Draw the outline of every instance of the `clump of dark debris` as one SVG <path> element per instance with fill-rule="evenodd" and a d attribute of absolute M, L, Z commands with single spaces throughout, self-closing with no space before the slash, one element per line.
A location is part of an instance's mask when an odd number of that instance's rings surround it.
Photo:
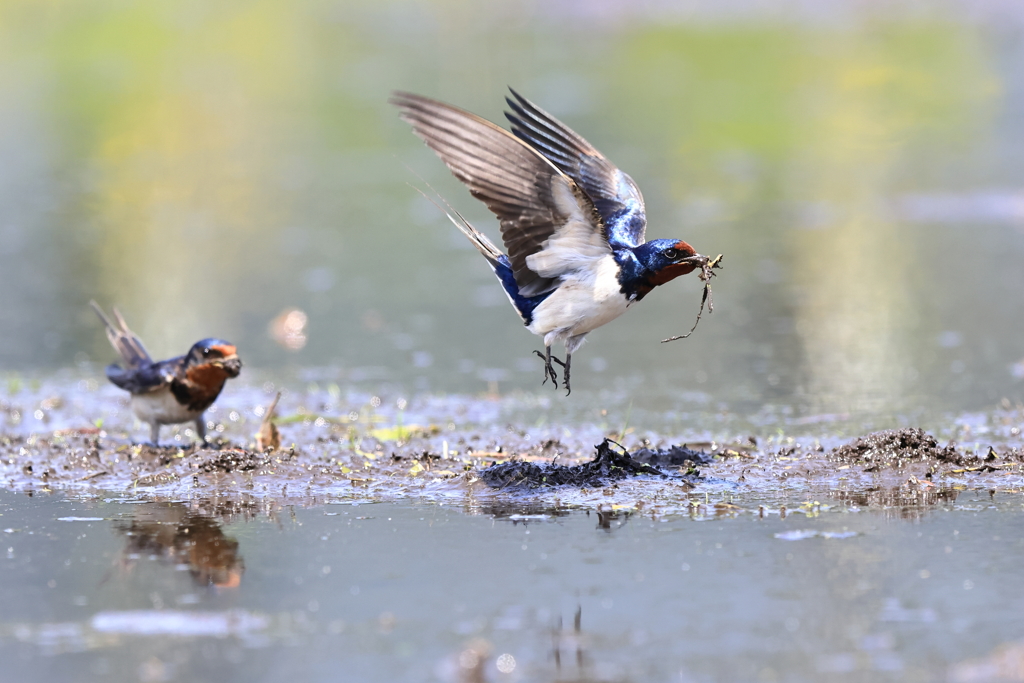
<path fill-rule="evenodd" d="M 646 448 L 639 449 L 631 454 L 634 460 L 659 468 L 668 468 L 691 467 L 708 463 L 712 461 L 713 457 L 701 451 L 697 451 L 681 446 L 670 446 L 670 448 L 654 450 Z"/>
<path fill-rule="evenodd" d="M 900 468 L 907 464 L 925 462 L 961 465 L 966 460 L 974 460 L 975 456 L 960 454 L 951 443 L 941 448 L 936 439 L 919 428 L 905 428 L 897 430 L 888 430 L 877 432 L 858 438 L 853 442 L 835 449 L 828 456 L 831 461 L 839 463 L 867 465 L 873 468 Z"/>
<path fill-rule="evenodd" d="M 571 466 L 562 466 L 554 464 L 539 464 L 518 460 L 492 465 L 479 472 L 481 480 L 493 488 L 522 487 L 533 488 L 563 486 L 588 487 L 599 487 L 611 481 L 616 481 L 639 475 L 669 476 L 625 451 L 619 452 L 611 447 L 612 442 L 607 439 L 596 447 L 597 453 L 593 461 Z M 692 459 L 682 457 L 684 451 L 703 458 L 703 454 L 676 447 L 667 451 L 651 451 L 646 449 L 636 452 L 665 467 L 673 457 L 681 462 Z"/>

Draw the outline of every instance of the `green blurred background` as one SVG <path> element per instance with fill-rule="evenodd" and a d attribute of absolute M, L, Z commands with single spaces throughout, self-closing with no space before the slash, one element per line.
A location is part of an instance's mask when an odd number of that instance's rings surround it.
<path fill-rule="evenodd" d="M 648 200 L 649 236 L 685 238 L 704 254 L 725 253 L 725 268 L 714 282 L 716 308 L 690 339 L 663 345 L 658 340 L 690 328 L 700 299 L 696 277 L 661 288 L 623 318 L 596 332 L 576 357 L 573 400 L 601 389 L 678 398 L 754 413 L 770 403 L 801 414 L 982 409 L 1024 395 L 1024 41 L 1024 5 L 1010 2 L 690 2 L 680 3 L 263 0 L 258 2 L 0 0 L 0 371 L 25 372 L 114 360 L 87 301 L 118 306 L 157 357 L 180 354 L 198 338 L 214 335 L 235 341 L 250 368 L 316 368 L 342 382 L 402 386 L 411 391 L 476 392 L 486 389 L 540 391 L 539 341 L 522 328 L 482 258 L 414 188 L 430 184 L 495 239 L 496 224 L 386 105 L 390 90 L 405 89 L 446 100 L 500 123 L 507 85 L 567 122 L 636 179 Z M 279 317 L 292 308 L 307 315 L 306 344 L 289 350 Z"/>

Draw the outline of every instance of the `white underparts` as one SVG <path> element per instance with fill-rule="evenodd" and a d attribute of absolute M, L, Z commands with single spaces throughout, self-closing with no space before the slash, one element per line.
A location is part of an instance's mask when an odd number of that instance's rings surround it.
<path fill-rule="evenodd" d="M 583 342 L 584 335 L 620 316 L 625 312 L 629 302 L 621 292 L 618 277 L 619 267 L 610 253 L 596 260 L 591 267 L 577 270 L 564 276 L 560 285 L 552 294 L 534 309 L 532 323 L 527 327 L 531 332 L 544 337 L 545 346 L 549 346 L 558 341 L 564 342 L 569 354 Z"/>
<path fill-rule="evenodd" d="M 191 411 L 179 403 L 171 391 L 169 386 L 165 386 L 151 393 L 133 395 L 131 402 L 132 411 L 140 421 L 150 424 L 178 424 L 195 420 L 203 411 Z"/>

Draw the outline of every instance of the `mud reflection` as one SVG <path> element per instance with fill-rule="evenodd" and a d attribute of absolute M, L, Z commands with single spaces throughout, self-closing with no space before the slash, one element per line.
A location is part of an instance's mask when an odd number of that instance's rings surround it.
<path fill-rule="evenodd" d="M 477 502 L 466 507 L 467 513 L 491 516 L 497 520 L 511 521 L 513 525 L 545 522 L 567 517 L 575 510 L 571 508 L 549 503 L 502 500 L 497 500 L 482 504 Z M 635 511 L 631 509 L 617 509 L 607 505 L 598 505 L 595 510 L 585 509 L 584 513 L 588 518 L 595 514 L 597 519 L 596 528 L 610 532 L 625 525 Z"/>
<path fill-rule="evenodd" d="M 239 542 L 224 533 L 222 525 L 240 518 L 248 520 L 255 517 L 257 510 L 246 507 L 243 503 L 149 503 L 137 505 L 131 521 L 114 523 L 114 528 L 127 539 L 117 563 L 118 573 L 123 576 L 133 573 L 139 560 L 143 558 L 155 558 L 162 564 L 174 567 L 187 566 L 195 585 L 221 588 L 234 588 L 240 585 L 245 569 L 244 561 L 239 551 Z"/>
<path fill-rule="evenodd" d="M 852 491 L 831 491 L 831 497 L 846 504 L 861 507 L 871 507 L 887 517 L 914 521 L 920 519 L 934 507 L 955 503 L 962 490 L 956 488 L 936 486 L 930 482 L 913 479 L 906 484 L 898 487 L 878 487 Z"/>
<path fill-rule="evenodd" d="M 556 518 L 568 517 L 572 510 L 557 503 L 543 502 L 504 500 L 495 500 L 482 503 L 476 502 L 467 506 L 467 513 L 490 516 L 496 519 L 511 521 L 515 524 L 550 520 Z"/>

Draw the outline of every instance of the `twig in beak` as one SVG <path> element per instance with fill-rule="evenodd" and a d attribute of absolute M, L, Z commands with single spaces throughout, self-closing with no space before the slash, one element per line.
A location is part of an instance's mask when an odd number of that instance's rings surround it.
<path fill-rule="evenodd" d="M 722 254 L 718 254 L 713 260 L 706 257 L 701 257 L 701 270 L 699 277 L 704 283 L 700 309 L 694 324 L 686 334 L 674 336 L 660 341 L 663 343 L 670 342 L 675 340 L 687 338 L 694 332 L 702 316 L 705 304 L 707 303 L 709 313 L 713 312 L 713 297 L 711 291 L 710 282 L 711 278 L 715 276 L 713 269 L 721 267 Z"/>

